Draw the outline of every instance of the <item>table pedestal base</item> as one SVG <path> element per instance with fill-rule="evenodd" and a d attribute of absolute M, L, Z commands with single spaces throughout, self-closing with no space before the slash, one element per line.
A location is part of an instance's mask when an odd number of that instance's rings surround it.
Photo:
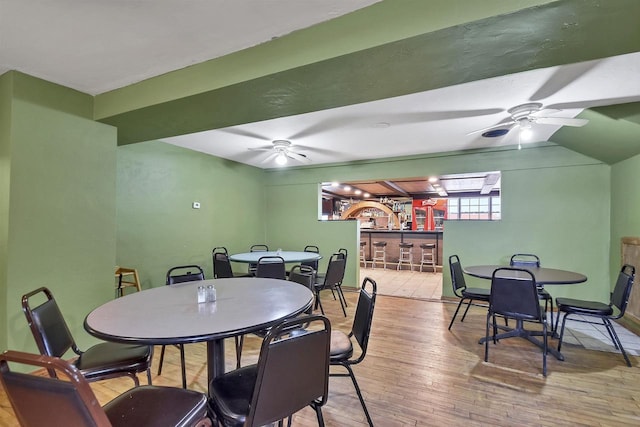
<path fill-rule="evenodd" d="M 543 336 L 543 331 L 532 331 L 524 329 L 524 322 L 521 320 L 517 320 L 515 329 L 504 326 L 498 325 L 497 328 L 505 331 L 504 333 L 496 334 L 495 341 L 513 337 L 518 337 L 526 339 L 540 348 L 544 350 L 544 343 L 535 338 L 535 336 Z M 547 346 L 547 350 L 548 354 L 551 354 L 559 360 L 564 361 L 564 356 L 554 348 L 548 345 Z M 484 344 L 487 339 L 493 340 L 492 336 L 487 337 L 483 337 L 479 340 L 479 344 Z M 549 331 L 547 334 L 548 338 L 553 337 L 553 332 Z"/>
<path fill-rule="evenodd" d="M 213 379 L 225 373 L 225 360 L 224 339 L 208 341 L 207 344 L 207 359 L 208 379 L 207 388 Z"/>

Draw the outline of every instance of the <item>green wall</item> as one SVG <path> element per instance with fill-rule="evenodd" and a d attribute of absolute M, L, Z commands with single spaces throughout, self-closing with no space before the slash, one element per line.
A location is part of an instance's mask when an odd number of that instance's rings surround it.
<path fill-rule="evenodd" d="M 589 284 L 552 290 L 553 294 L 601 298 L 605 296 L 601 284 L 608 279 L 609 221 L 609 166 L 556 145 L 549 144 L 522 150 L 508 149 L 495 151 L 462 153 L 446 153 L 441 155 L 299 169 L 268 171 L 267 199 L 276 201 L 268 205 L 268 232 L 287 230 L 291 236 L 303 236 L 305 241 L 327 242 L 328 247 L 319 244 L 324 254 L 338 247 L 347 247 L 352 254 L 357 254 L 356 225 L 353 221 L 326 222 L 310 220 L 317 218 L 317 201 L 310 200 L 309 191 L 318 194 L 317 186 L 319 182 L 412 177 L 480 171 L 502 170 L 503 174 L 503 220 L 494 222 L 446 222 L 444 237 L 444 256 L 459 254 L 464 264 L 507 262 L 510 254 L 517 251 L 531 251 L 539 254 L 546 266 L 572 269 L 585 273 L 589 278 Z M 344 285 L 353 286 L 357 281 L 358 256 L 351 256 Z M 445 267 L 443 285 L 444 295 L 452 295 L 448 271 Z"/>
<path fill-rule="evenodd" d="M 611 279 L 612 287 L 615 282 L 615 278 L 621 266 L 621 237 L 640 237 L 640 155 L 612 165 L 611 180 L 611 246 L 610 250 L 611 266 Z M 640 269 L 640 265 L 635 267 Z"/>
<path fill-rule="evenodd" d="M 11 73 L 6 73 L 0 77 L 0 301 L 3 301 L 0 305 L 0 350 L 7 348 L 7 312 L 8 308 L 7 291 L 7 274 L 8 234 L 9 221 L 8 217 L 9 207 L 10 169 L 11 131 L 11 102 L 12 84 Z"/>
<path fill-rule="evenodd" d="M 91 97 L 17 73 L 10 73 L 12 88 L 8 161 L 10 166 L 8 215 L 3 221 L 8 230 L 3 260 L 6 291 L 6 341 L 3 348 L 37 351 L 20 306 L 22 294 L 41 286 L 47 286 L 52 290 L 79 345 L 84 347 L 95 340 L 83 331 L 83 320 L 89 310 L 113 296 L 113 268 L 115 261 L 115 191 L 116 129 L 84 117 L 91 114 Z M 6 150 L 3 149 L 3 164 L 6 164 Z"/>
<path fill-rule="evenodd" d="M 138 269 L 143 288 L 164 286 L 166 271 L 173 266 L 195 264 L 204 268 L 206 277 L 212 277 L 211 250 L 217 246 L 225 246 L 231 253 L 245 251 L 253 244 L 266 242 L 262 170 L 157 141 L 118 147 L 117 216 L 117 264 Z M 201 203 L 201 209 L 191 208 L 194 201 Z M 235 266 L 240 272 L 246 266 Z"/>

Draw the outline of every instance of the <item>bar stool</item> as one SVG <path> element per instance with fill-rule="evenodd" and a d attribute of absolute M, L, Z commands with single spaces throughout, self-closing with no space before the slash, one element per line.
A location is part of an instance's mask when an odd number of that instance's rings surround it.
<path fill-rule="evenodd" d="M 397 266 L 397 270 L 400 270 L 402 264 L 407 264 L 410 266 L 410 270 L 413 271 L 413 256 L 412 249 L 414 245 L 411 243 L 402 242 L 399 244 L 400 252 L 399 258 Z"/>
<path fill-rule="evenodd" d="M 133 268 L 129 268 L 116 266 L 115 271 L 116 286 L 115 293 L 116 298 L 120 297 L 124 295 L 124 289 L 128 287 L 134 287 L 138 292 L 141 291 L 140 281 L 137 270 Z"/>
<path fill-rule="evenodd" d="M 371 261 L 372 265 L 372 268 L 374 268 L 377 261 L 383 262 L 383 268 L 386 269 L 386 249 L 387 241 L 376 241 L 371 244 L 374 248 L 373 256 Z"/>
<path fill-rule="evenodd" d="M 365 269 L 367 266 L 367 262 L 366 258 L 365 249 L 367 242 L 365 241 L 360 241 L 360 261 L 363 265 Z"/>
<path fill-rule="evenodd" d="M 420 272 L 422 272 L 423 264 L 431 265 L 434 273 L 436 272 L 435 257 L 435 244 L 431 243 L 424 243 L 420 245 L 421 251 Z"/>

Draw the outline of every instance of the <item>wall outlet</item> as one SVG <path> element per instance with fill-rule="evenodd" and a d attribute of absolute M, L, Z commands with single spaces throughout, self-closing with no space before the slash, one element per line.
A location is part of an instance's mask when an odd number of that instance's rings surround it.
<path fill-rule="evenodd" d="M 200 209 L 200 202 L 193 202 L 192 204 L 192 208 L 195 209 Z"/>

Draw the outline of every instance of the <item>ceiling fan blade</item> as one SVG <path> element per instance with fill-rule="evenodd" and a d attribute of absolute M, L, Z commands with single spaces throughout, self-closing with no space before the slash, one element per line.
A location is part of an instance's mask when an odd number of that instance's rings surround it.
<path fill-rule="evenodd" d="M 269 146 L 266 146 L 254 148 L 248 148 L 249 151 L 272 151 L 273 149 L 273 145 Z"/>
<path fill-rule="evenodd" d="M 481 129 L 470 132 L 465 135 L 472 135 L 478 133 L 483 133 L 490 130 L 494 129 L 510 127 L 518 122 L 513 120 L 506 122 L 495 125 Z"/>
<path fill-rule="evenodd" d="M 261 162 L 263 164 L 269 163 L 270 162 L 276 158 L 279 154 L 278 152 L 274 151 L 273 152 L 264 158 Z"/>
<path fill-rule="evenodd" d="M 573 118 L 549 117 L 539 117 L 535 119 L 535 123 L 543 124 L 564 126 L 581 127 L 587 124 L 588 120 L 585 119 Z"/>
<path fill-rule="evenodd" d="M 434 121 L 483 116 L 496 114 L 504 112 L 504 110 L 499 108 L 493 108 L 491 109 L 463 110 L 437 111 L 429 111 L 402 113 L 382 115 L 378 119 L 373 119 L 372 122 L 388 122 L 392 125 L 396 125 L 420 123 Z"/>
<path fill-rule="evenodd" d="M 637 97 L 629 96 L 631 97 L 625 97 L 611 98 L 596 100 L 588 100 L 573 102 L 559 103 L 547 106 L 547 108 L 556 109 L 584 109 L 617 104 L 622 104 L 639 101 Z"/>
<path fill-rule="evenodd" d="M 287 151 L 286 154 L 287 157 L 300 162 L 306 163 L 310 163 L 312 161 L 307 157 L 309 156 L 304 155 L 304 154 L 291 151 Z"/>
<path fill-rule="evenodd" d="M 243 129 L 235 127 L 231 127 L 227 128 L 223 128 L 218 130 L 220 131 L 240 136 L 252 138 L 264 141 L 271 141 L 271 139 L 259 134 Z"/>
<path fill-rule="evenodd" d="M 589 61 L 580 63 L 566 65 L 558 67 L 536 92 L 530 97 L 530 101 L 541 101 L 555 94 L 587 73 L 592 69 L 598 65 L 598 61 Z"/>

